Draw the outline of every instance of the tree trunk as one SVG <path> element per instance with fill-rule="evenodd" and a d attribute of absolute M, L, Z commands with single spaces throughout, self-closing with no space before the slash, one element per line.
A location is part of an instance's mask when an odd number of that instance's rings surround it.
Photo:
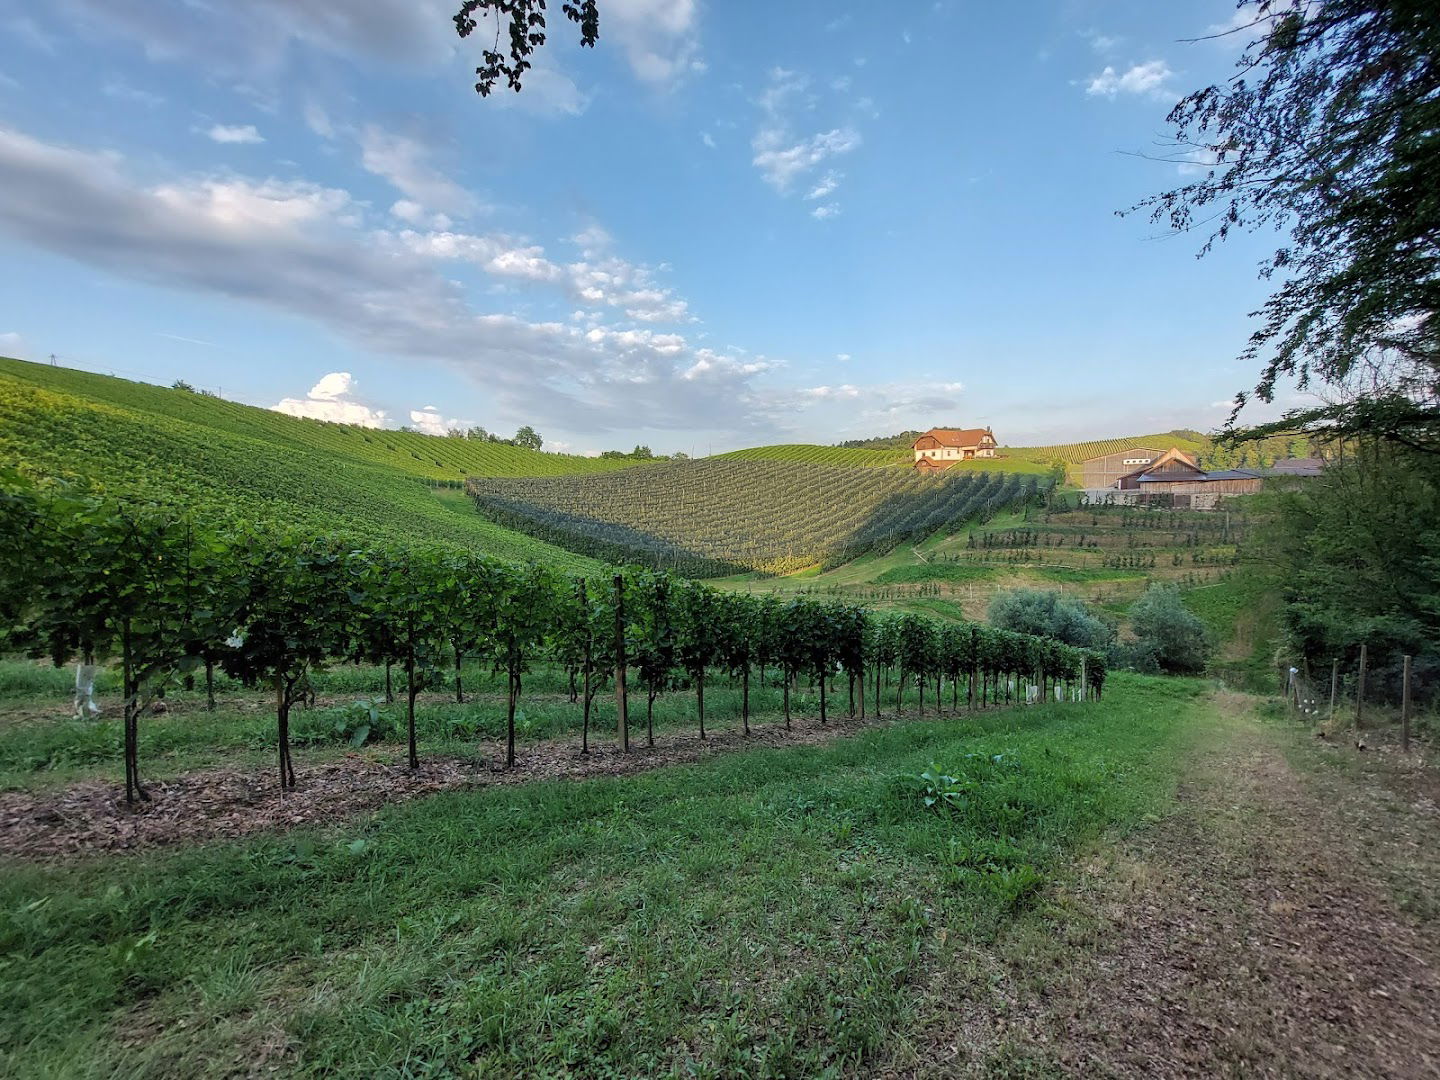
<path fill-rule="evenodd" d="M 207 701 L 207 711 L 211 712 L 215 711 L 214 672 L 214 661 L 212 657 L 206 655 L 205 662 L 205 677 Z"/>
<path fill-rule="evenodd" d="M 702 741 L 706 739 L 704 723 L 704 672 L 702 667 L 696 677 L 696 684 L 699 727 L 699 736 Z"/>
<path fill-rule="evenodd" d="M 859 710 L 859 719 L 863 722 L 866 718 L 866 708 L 864 678 L 864 668 L 862 663 L 857 675 L 858 682 Z"/>
<path fill-rule="evenodd" d="M 656 695 L 655 690 L 651 689 L 647 691 L 647 735 L 648 745 L 652 748 L 655 744 L 654 740 L 653 717 L 653 705 Z"/>
<path fill-rule="evenodd" d="M 418 760 L 415 717 L 415 702 L 418 691 L 415 678 L 414 648 L 413 644 L 407 647 L 406 664 L 407 717 L 408 760 L 409 766 L 412 770 L 418 768 Z"/>
<path fill-rule="evenodd" d="M 918 715 L 923 718 L 924 714 L 924 696 L 926 679 L 923 673 L 917 673 L 918 701 Z"/>
<path fill-rule="evenodd" d="M 749 717 L 749 696 L 750 670 L 748 664 L 742 668 L 742 734 L 748 737 L 750 733 L 748 721 Z"/>
<path fill-rule="evenodd" d="M 902 668 L 897 683 L 896 706 L 896 717 L 903 716 L 903 697 L 906 672 Z"/>
<path fill-rule="evenodd" d="M 392 704 L 394 700 L 393 692 L 392 673 L 392 661 L 387 658 L 385 662 L 385 698 L 387 704 Z"/>
<path fill-rule="evenodd" d="M 295 787 L 295 777 L 291 758 L 288 734 L 289 730 L 289 714 L 291 706 L 290 684 L 282 675 L 276 678 L 278 761 L 281 791 Z"/>
<path fill-rule="evenodd" d="M 588 653 L 588 649 L 583 674 L 583 683 L 582 692 L 583 698 L 582 717 L 582 755 L 588 755 L 588 733 L 590 722 L 592 702 L 591 675 Z"/>
<path fill-rule="evenodd" d="M 464 704 L 464 700 L 462 669 L 462 653 L 459 647 L 455 645 L 454 650 L 454 658 L 455 676 L 454 676 L 456 700 L 457 704 Z"/>
<path fill-rule="evenodd" d="M 875 701 L 875 716 L 877 720 L 882 716 L 881 704 L 882 668 L 877 665 L 874 677 Z"/>
<path fill-rule="evenodd" d="M 506 768 L 513 768 L 515 761 L 515 716 L 518 691 L 518 677 L 513 665 L 508 671 L 507 737 Z"/>
<path fill-rule="evenodd" d="M 624 581 L 622 576 L 617 574 L 613 579 L 615 594 L 615 653 L 616 657 L 615 686 L 617 709 L 617 729 L 621 744 L 622 752 L 628 753 L 630 749 L 628 726 L 628 706 L 626 680 L 626 660 L 624 644 L 624 617 L 623 613 Z"/>
<path fill-rule="evenodd" d="M 826 672 L 822 671 L 820 674 L 820 721 L 822 725 L 827 722 L 826 693 L 827 681 Z"/>
<path fill-rule="evenodd" d="M 138 769 L 138 715 L 140 706 L 138 684 L 134 676 L 134 670 L 129 619 L 122 621 L 122 692 L 124 696 L 124 760 L 127 804 L 133 805 L 136 799 L 148 801 L 149 795 L 140 783 Z"/>
<path fill-rule="evenodd" d="M 790 681 L 787 674 L 782 680 L 783 690 L 783 706 L 785 721 L 785 725 L 788 731 L 791 727 L 790 694 Z"/>

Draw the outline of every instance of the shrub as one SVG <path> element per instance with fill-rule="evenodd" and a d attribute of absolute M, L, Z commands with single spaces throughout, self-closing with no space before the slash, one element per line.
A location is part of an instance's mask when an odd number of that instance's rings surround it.
<path fill-rule="evenodd" d="M 1109 625 L 1090 611 L 1082 601 L 1069 597 L 1056 590 L 1018 589 L 997 594 L 990 605 L 987 618 L 991 625 L 1014 632 L 1053 638 L 1070 645 L 1087 648 L 1103 648 L 1113 639 L 1114 631 Z"/>
<path fill-rule="evenodd" d="M 1156 583 L 1131 607 L 1131 618 L 1136 640 L 1131 649 L 1131 665 L 1140 671 L 1159 671 L 1172 674 L 1194 674 L 1204 670 L 1208 649 L 1207 635 L 1203 621 L 1184 608 L 1177 587 Z"/>

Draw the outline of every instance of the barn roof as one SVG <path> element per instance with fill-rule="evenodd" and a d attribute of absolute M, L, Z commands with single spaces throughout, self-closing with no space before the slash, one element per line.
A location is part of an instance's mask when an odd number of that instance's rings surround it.
<path fill-rule="evenodd" d="M 1245 469 L 1229 469 L 1197 474 L 1193 476 L 1151 475 L 1148 472 L 1137 477 L 1139 483 L 1186 483 L 1244 479 L 1259 479 L 1263 475 L 1261 471 Z"/>
<path fill-rule="evenodd" d="M 989 428 L 981 429 L 949 429 L 931 428 L 914 441 L 917 443 L 927 436 L 934 439 L 943 446 L 956 447 L 978 446 L 983 436 L 990 435 L 993 439 L 993 434 Z"/>

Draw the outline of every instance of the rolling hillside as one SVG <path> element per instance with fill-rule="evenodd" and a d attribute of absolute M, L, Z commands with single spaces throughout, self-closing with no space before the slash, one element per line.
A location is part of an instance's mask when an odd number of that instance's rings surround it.
<path fill-rule="evenodd" d="M 459 490 L 431 486 L 439 478 L 455 484 L 454 469 L 465 468 L 508 475 L 615 468 L 615 462 L 547 454 L 513 447 L 387 431 L 371 431 L 287 416 L 202 395 L 13 360 L 0 360 L 0 458 L 29 475 L 61 479 L 107 492 L 179 503 L 196 509 L 312 526 L 317 532 L 344 531 L 361 538 L 451 544 L 515 560 L 536 560 L 573 568 L 594 568 L 593 561 L 497 526 L 477 515 Z"/>
<path fill-rule="evenodd" d="M 868 553 L 914 542 L 945 526 L 955 527 L 979 514 L 1015 503 L 1040 489 L 1043 480 L 999 473 L 958 473 L 933 479 L 908 470 L 810 465 L 771 461 L 722 458 L 656 465 L 603 476 L 524 479 L 474 478 L 466 485 L 482 513 L 499 523 L 589 555 L 612 561 L 636 561 L 704 578 L 746 570 L 785 573 L 822 563 L 830 565 Z"/>

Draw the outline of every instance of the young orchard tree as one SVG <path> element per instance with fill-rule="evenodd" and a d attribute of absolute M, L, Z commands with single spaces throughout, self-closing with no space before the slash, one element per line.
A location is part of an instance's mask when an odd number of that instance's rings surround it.
<path fill-rule="evenodd" d="M 555 608 L 560 586 L 553 573 L 544 566 L 532 565 L 510 570 L 499 576 L 496 598 L 495 638 L 497 666 L 506 672 L 508 682 L 506 767 L 512 769 L 515 763 L 515 720 L 517 703 L 522 690 L 522 677 L 529 669 L 529 662 L 542 651 L 555 625 Z"/>
<path fill-rule="evenodd" d="M 654 747 L 653 706 L 657 696 L 669 686 L 676 663 L 676 620 L 673 600 L 674 580 L 668 574 L 645 571 L 633 574 L 629 590 L 630 637 L 627 651 L 635 664 L 647 696 L 647 744 Z"/>
<path fill-rule="evenodd" d="M 614 611 L 609 595 L 611 586 L 607 580 L 580 578 L 557 596 L 556 627 L 553 643 L 555 657 L 573 671 L 579 671 L 582 681 L 579 697 L 583 710 L 581 755 L 589 754 L 589 736 L 594 699 L 604 686 L 613 657 L 612 647 Z"/>
<path fill-rule="evenodd" d="M 138 763 L 138 718 L 164 691 L 178 671 L 193 668 L 195 623 L 191 611 L 197 577 L 205 572 L 193 524 L 167 508 L 150 505 L 130 506 L 61 494 L 47 506 L 53 532 L 46 560 L 48 568 L 33 585 L 40 602 L 36 628 L 58 667 L 78 650 L 89 659 L 106 647 L 116 651 L 121 662 L 126 798 L 129 803 L 150 798 L 140 781 Z"/>
<path fill-rule="evenodd" d="M 447 554 L 436 557 L 433 601 L 440 634 L 448 646 L 454 669 L 453 683 L 457 704 L 464 704 L 463 663 L 466 657 L 478 655 L 489 645 L 494 625 L 493 580 L 498 571 L 492 560 L 473 554 Z"/>
<path fill-rule="evenodd" d="M 759 602 L 745 594 L 729 593 L 718 596 L 722 632 L 718 660 L 721 665 L 732 674 L 739 674 L 742 682 L 742 735 L 749 737 L 750 691 L 751 670 L 756 658 L 756 611 Z"/>
<path fill-rule="evenodd" d="M 393 633 L 396 657 L 403 665 L 406 689 L 408 762 L 411 770 L 419 767 L 415 712 L 416 699 L 428 683 L 439 679 L 440 659 L 447 647 L 444 605 L 437 602 L 443 595 L 444 574 L 438 556 L 420 549 L 386 548 L 366 553 L 361 559 L 351 559 L 352 577 L 351 601 L 364 610 L 385 611 Z"/>
<path fill-rule="evenodd" d="M 705 668 L 719 662 L 724 634 L 720 596 L 715 590 L 695 582 L 678 582 L 674 592 L 676 611 L 676 659 L 692 680 L 696 688 L 700 738 L 705 740 L 704 715 L 704 690 Z"/>
<path fill-rule="evenodd" d="M 867 646 L 869 656 L 875 666 L 875 711 L 878 719 L 881 714 L 881 703 L 882 671 L 887 671 L 898 662 L 900 655 L 901 625 L 899 615 L 881 615 L 871 621 Z"/>
<path fill-rule="evenodd" d="M 249 685 L 269 682 L 275 689 L 278 755 L 281 790 L 294 788 L 296 781 L 289 741 L 289 712 L 308 690 L 310 672 L 321 669 L 329 659 L 349 654 L 354 647 L 353 628 L 357 614 L 352 601 L 346 551 L 335 540 L 306 538 L 294 533 L 277 535 L 273 530 L 254 528 L 236 537 L 233 547 L 234 572 L 243 592 L 235 623 L 239 629 L 234 646 L 222 660 L 226 671 Z"/>
<path fill-rule="evenodd" d="M 839 604 L 833 607 L 832 616 L 836 650 L 835 658 L 847 675 L 849 686 L 849 712 L 852 719 L 856 714 L 856 693 L 858 681 L 860 719 L 865 719 L 864 683 L 866 647 L 869 636 L 869 616 L 865 609 L 850 605 Z"/>
<path fill-rule="evenodd" d="M 779 611 L 775 637 L 776 659 L 781 668 L 783 683 L 783 705 L 786 727 L 791 728 L 791 688 L 799 672 L 812 669 L 814 652 L 811 643 L 811 628 L 819 605 L 802 597 L 787 602 Z"/>

